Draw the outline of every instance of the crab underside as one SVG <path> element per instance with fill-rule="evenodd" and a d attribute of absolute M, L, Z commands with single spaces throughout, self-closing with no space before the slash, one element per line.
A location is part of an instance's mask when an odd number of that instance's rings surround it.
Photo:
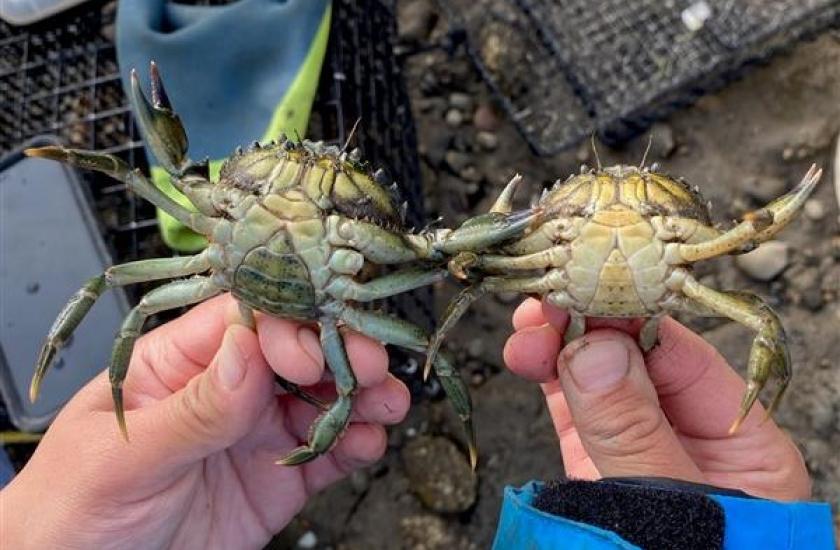
<path fill-rule="evenodd" d="M 772 412 L 790 381 L 791 363 L 780 319 L 760 297 L 746 292 L 720 292 L 702 285 L 690 275 L 692 263 L 717 256 L 745 252 L 774 236 L 793 218 L 819 181 L 820 171 L 812 167 L 797 187 L 724 232 L 711 225 L 707 206 L 697 191 L 657 171 L 624 166 L 587 171 L 558 183 L 530 209 L 513 211 L 513 196 L 522 179 L 515 175 L 488 213 L 471 218 L 456 229 L 407 231 L 384 172 L 371 173 L 351 152 L 319 144 L 286 140 L 236 153 L 225 162 L 218 183 L 209 181 L 207 163 L 188 160 L 186 134 L 164 91 L 156 66 L 151 64 L 151 104 L 132 73 L 131 96 L 139 124 L 151 151 L 195 209 L 183 207 L 154 186 L 147 178 L 113 155 L 55 147 L 27 150 L 30 156 L 45 157 L 111 175 L 188 227 L 208 238 L 209 247 L 193 256 L 144 260 L 114 266 L 88 281 L 59 313 L 40 352 L 29 396 L 36 399 L 41 381 L 56 355 L 101 294 L 110 287 L 164 279 L 177 279 L 147 293 L 126 317 L 115 341 L 109 371 L 118 424 L 127 439 L 122 389 L 134 345 L 148 315 L 200 302 L 228 290 L 238 299 L 244 320 L 254 325 L 254 311 L 285 318 L 318 323 L 327 365 L 334 375 L 337 398 L 326 404 L 288 381 L 277 380 L 289 392 L 322 409 L 305 442 L 277 462 L 291 466 L 312 460 L 332 448 L 349 421 L 356 384 L 338 328 L 343 324 L 379 341 L 428 354 L 424 375 L 434 370 L 466 429 L 471 461 L 475 467 L 476 453 L 468 390 L 448 356 L 438 352 L 445 335 L 475 300 L 490 292 L 517 292 L 539 296 L 571 313 L 566 341 L 584 334 L 586 317 L 645 317 L 639 339 L 643 350 L 655 346 L 659 319 L 670 312 L 687 311 L 701 315 L 728 317 L 756 331 L 749 359 L 747 389 L 731 431 L 735 431 L 748 413 L 771 374 L 779 379 L 778 389 L 767 411 Z M 411 322 L 358 307 L 362 304 L 440 281 L 450 274 L 468 284 L 448 307 L 433 336 Z M 369 280 L 361 276 L 379 265 L 397 266 L 397 270 Z"/>

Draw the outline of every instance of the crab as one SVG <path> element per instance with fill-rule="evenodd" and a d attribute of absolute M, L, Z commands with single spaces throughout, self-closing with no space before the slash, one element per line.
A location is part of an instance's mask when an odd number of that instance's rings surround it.
<path fill-rule="evenodd" d="M 585 333 L 587 317 L 645 318 L 638 338 L 641 349 L 648 352 L 656 343 L 661 316 L 674 312 L 688 312 L 704 316 L 727 317 L 756 331 L 747 366 L 747 388 L 729 433 L 736 432 L 772 374 L 778 379 L 777 390 L 767 410 L 768 417 L 777 406 L 791 379 L 791 360 L 782 323 L 770 306 L 756 294 L 740 291 L 718 291 L 701 284 L 692 275 L 692 263 L 727 254 L 744 254 L 775 235 L 792 220 L 820 180 L 821 170 L 812 165 L 795 189 L 746 216 L 728 231 L 715 228 L 711 223 L 709 207 L 697 188 L 658 171 L 656 166 L 645 168 L 641 166 L 616 166 L 594 169 L 582 168 L 581 173 L 557 182 L 542 195 L 533 209 L 539 216 L 520 239 L 495 247 L 491 253 L 460 252 L 447 264 L 452 274 L 470 284 L 450 303 L 432 339 L 427 355 L 426 375 L 446 334 L 475 300 L 490 292 L 519 292 L 542 297 L 546 302 L 570 312 L 570 322 L 564 336 L 567 343 Z M 502 192 L 490 212 L 507 213 L 512 211 L 512 199 L 523 178 L 515 176 Z"/>
<path fill-rule="evenodd" d="M 327 365 L 334 376 L 337 398 L 328 405 L 288 381 L 278 380 L 283 388 L 323 410 L 310 429 L 308 441 L 277 461 L 284 465 L 300 465 L 328 451 L 348 424 L 356 383 L 338 328 L 341 324 L 388 344 L 423 352 L 429 343 L 429 335 L 417 325 L 385 314 L 362 309 L 359 305 L 440 281 L 447 276 L 446 260 L 459 251 L 485 249 L 521 234 L 534 218 L 534 212 L 492 213 L 475 217 L 457 229 L 407 230 L 384 171 L 370 172 L 354 153 L 321 144 L 282 138 L 277 143 L 240 150 L 224 162 L 218 183 L 209 181 L 207 161 L 194 163 L 187 157 L 187 135 L 166 94 L 156 64 L 151 64 L 151 104 L 141 89 L 136 71 L 132 71 L 129 93 L 140 129 L 157 161 L 171 176 L 173 184 L 196 209 L 183 207 L 158 189 L 140 172 L 113 155 L 53 146 L 27 150 L 29 156 L 46 158 L 109 174 L 192 230 L 207 237 L 210 246 L 196 255 L 135 261 L 114 266 L 87 281 L 62 309 L 41 348 L 30 388 L 30 399 L 36 400 L 41 382 L 59 350 L 107 288 L 156 280 L 177 279 L 148 292 L 127 315 L 115 341 L 108 370 L 117 421 L 124 438 L 128 439 L 122 389 L 134 345 L 147 318 L 154 313 L 194 304 L 229 290 L 238 301 L 243 319 L 253 327 L 255 310 L 269 315 L 317 324 Z M 433 362 L 436 374 L 465 426 L 473 465 L 476 460 L 469 391 L 449 359 L 438 355 Z M 367 281 L 361 276 L 380 264 L 401 268 Z"/>

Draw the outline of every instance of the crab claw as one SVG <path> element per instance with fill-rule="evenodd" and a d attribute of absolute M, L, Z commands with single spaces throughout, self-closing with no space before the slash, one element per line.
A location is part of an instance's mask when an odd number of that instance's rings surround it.
<path fill-rule="evenodd" d="M 457 229 L 445 236 L 438 249 L 447 254 L 454 254 L 464 251 L 478 251 L 517 237 L 521 236 L 541 213 L 541 208 L 534 208 L 511 213 L 490 212 L 470 218 Z"/>
<path fill-rule="evenodd" d="M 165 90 L 157 65 L 152 60 L 150 69 L 152 104 L 148 101 L 141 87 L 136 70 L 132 69 L 131 76 L 130 96 L 133 103 L 137 121 L 151 151 L 166 171 L 175 174 L 181 174 L 186 166 L 186 155 L 188 144 L 186 133 L 178 115 L 174 112 Z"/>

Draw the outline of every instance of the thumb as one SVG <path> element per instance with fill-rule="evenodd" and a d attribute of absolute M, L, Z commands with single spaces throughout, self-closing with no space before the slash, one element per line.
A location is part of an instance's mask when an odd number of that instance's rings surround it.
<path fill-rule="evenodd" d="M 601 330 L 592 332 L 568 345 L 558 357 L 559 380 L 576 430 L 582 444 L 597 470 L 603 477 L 624 476 L 660 476 L 700 482 L 704 481 L 702 474 L 683 448 L 660 407 L 656 391 L 647 373 L 640 349 L 627 334 L 613 330 Z"/>
<path fill-rule="evenodd" d="M 146 458 L 173 465 L 191 463 L 230 446 L 249 433 L 273 397 L 273 379 L 270 368 L 261 353 L 256 334 L 244 326 L 231 324 L 227 329 L 218 352 L 208 368 L 188 382 L 185 387 L 153 406 L 139 410 L 130 431 L 133 447 L 156 456 Z"/>

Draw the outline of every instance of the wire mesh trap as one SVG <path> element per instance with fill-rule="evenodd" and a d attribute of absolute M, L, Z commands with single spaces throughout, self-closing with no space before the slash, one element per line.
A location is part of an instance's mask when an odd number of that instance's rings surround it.
<path fill-rule="evenodd" d="M 69 146 L 108 152 L 145 171 L 149 168 L 119 76 L 114 41 L 115 2 L 93 2 L 27 27 L 13 27 L 0 20 L 0 157 L 35 135 L 56 134 Z M 398 184 L 404 199 L 408 201 L 408 223 L 420 227 L 425 223 L 414 125 L 399 65 L 390 47 L 396 35 L 393 7 L 378 0 L 334 0 L 330 38 L 310 122 L 309 138 L 342 145 L 357 118 L 361 120 L 352 142 L 362 150 L 362 157 L 374 166 L 383 167 Z M 154 207 L 128 191 L 126 186 L 98 173 L 86 172 L 81 175 L 91 192 L 100 228 L 115 263 L 171 255 L 158 233 Z M 432 289 L 427 288 L 386 300 L 380 307 L 429 328 L 433 325 Z M 399 374 L 411 375 L 417 364 L 403 355 L 393 354 L 393 365 Z M 151 286 L 141 285 L 127 288 L 129 300 L 135 303 Z M 218 0 L 184 2 L 203 5 L 226 3 Z M 160 316 L 150 319 L 147 328 L 168 318 Z"/>
<path fill-rule="evenodd" d="M 555 2 L 548 0 L 481 0 L 474 2 L 454 2 L 444 4 L 453 25 L 466 32 L 468 52 L 484 78 L 534 151 L 547 156 L 573 146 L 596 131 L 603 140 L 616 144 L 642 132 L 657 119 L 740 76 L 748 65 L 763 60 L 801 39 L 832 26 L 840 26 L 840 2 L 834 0 L 616 0 Z"/>

